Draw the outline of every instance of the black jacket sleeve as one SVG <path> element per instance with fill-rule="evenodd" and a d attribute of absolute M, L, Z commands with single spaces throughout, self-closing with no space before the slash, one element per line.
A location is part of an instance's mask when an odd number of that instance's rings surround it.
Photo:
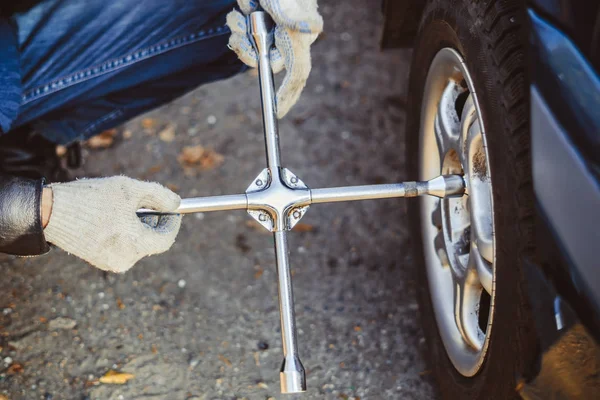
<path fill-rule="evenodd" d="M 49 251 L 49 247 L 45 240 L 41 218 L 41 198 L 43 187 L 43 180 L 33 180 L 8 176 L 0 173 L 0 252 L 16 255 L 36 255 L 43 254 Z"/>

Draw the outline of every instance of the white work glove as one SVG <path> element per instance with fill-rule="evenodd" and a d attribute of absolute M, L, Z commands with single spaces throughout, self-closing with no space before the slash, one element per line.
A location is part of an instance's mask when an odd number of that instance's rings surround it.
<path fill-rule="evenodd" d="M 124 273 L 143 257 L 167 251 L 174 242 L 181 224 L 181 215 L 146 216 L 139 218 L 136 213 L 137 209 L 144 208 L 165 212 L 175 211 L 179 207 L 181 199 L 178 195 L 157 183 L 142 182 L 123 176 L 94 179 L 83 179 L 67 183 L 52 184 L 53 200 L 50 220 L 44 231 L 47 241 L 103 270 Z"/>
<path fill-rule="evenodd" d="M 275 47 L 270 54 L 271 65 L 274 73 L 279 73 L 284 67 L 287 72 L 283 82 L 277 93 L 277 113 L 278 119 L 284 117 L 297 101 L 306 84 L 311 68 L 310 46 L 316 39 L 323 29 L 323 20 L 317 9 L 317 0 L 237 0 L 239 6 L 243 13 L 247 15 L 256 10 L 260 5 L 272 18 L 276 24 L 274 35 L 275 41 Z M 227 23 L 232 33 L 229 40 L 229 46 L 246 65 L 257 68 L 257 55 L 247 34 L 246 18 L 240 13 L 234 10 L 227 15 Z"/>

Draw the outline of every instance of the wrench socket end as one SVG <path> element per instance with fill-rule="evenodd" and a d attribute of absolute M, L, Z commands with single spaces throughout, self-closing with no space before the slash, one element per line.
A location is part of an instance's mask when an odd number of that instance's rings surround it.
<path fill-rule="evenodd" d="M 281 393 L 286 394 L 300 393 L 306 391 L 306 381 L 304 368 L 298 356 L 289 356 L 284 359 L 281 367 L 280 374 Z"/>

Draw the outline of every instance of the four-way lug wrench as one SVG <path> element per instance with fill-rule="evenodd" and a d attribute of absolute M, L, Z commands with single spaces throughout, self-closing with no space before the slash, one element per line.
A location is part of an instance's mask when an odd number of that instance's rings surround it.
<path fill-rule="evenodd" d="M 259 11 L 252 13 L 248 18 L 249 35 L 258 55 L 258 67 L 266 148 L 267 168 L 262 171 L 243 194 L 193 198 L 183 199 L 180 207 L 176 212 L 181 214 L 231 210 L 245 210 L 264 227 L 273 233 L 279 288 L 279 299 L 281 330 L 284 360 L 280 372 L 281 393 L 300 393 L 306 390 L 305 371 L 299 357 L 297 339 L 287 237 L 287 233 L 304 216 L 310 205 L 322 203 L 429 195 L 439 197 L 462 196 L 465 191 L 465 183 L 462 176 L 456 175 L 440 176 L 426 182 L 406 182 L 400 183 L 316 189 L 310 189 L 293 173 L 281 165 L 273 76 L 269 58 L 270 50 L 274 43 L 272 28 L 273 23 L 267 13 Z M 138 214 L 153 213 L 153 210 L 139 210 Z"/>

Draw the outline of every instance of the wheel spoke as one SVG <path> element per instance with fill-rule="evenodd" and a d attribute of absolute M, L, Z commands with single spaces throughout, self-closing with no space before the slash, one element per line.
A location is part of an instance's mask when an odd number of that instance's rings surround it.
<path fill-rule="evenodd" d="M 472 242 L 471 247 L 471 251 L 469 257 L 469 268 L 475 271 L 478 275 L 479 281 L 488 294 L 492 295 L 493 280 L 493 276 L 491 264 L 487 262 L 481 254 L 476 244 Z"/>
<path fill-rule="evenodd" d="M 469 130 L 477 118 L 476 108 L 473 100 L 473 96 L 469 95 L 463 107 L 463 110 L 461 114 L 460 143 L 458 147 L 459 151 L 459 155 L 461 162 L 464 166 L 468 166 L 468 142 L 470 139 L 469 134 Z"/>
<path fill-rule="evenodd" d="M 457 98 L 464 90 L 454 80 L 450 80 L 443 92 L 440 101 L 435 121 L 434 129 L 441 160 L 443 160 L 444 155 L 451 149 L 456 149 L 460 138 L 460 121 L 456 112 L 455 104 Z"/>
<path fill-rule="evenodd" d="M 436 228 L 441 229 L 442 227 L 442 211 L 441 213 L 442 202 L 441 200 L 437 200 L 437 204 L 435 210 L 432 212 L 431 217 L 431 222 Z"/>
<path fill-rule="evenodd" d="M 449 265 L 449 261 L 447 251 L 445 246 L 444 235 L 441 230 L 436 236 L 434 240 L 434 248 L 442 266 L 447 268 Z"/>
<path fill-rule="evenodd" d="M 486 219 L 487 220 L 473 221 L 471 225 L 472 240 L 475 244 L 478 252 L 484 260 L 492 264 L 494 260 L 494 255 L 493 224 L 489 215 Z M 482 216 L 481 219 L 485 219 Z"/>
<path fill-rule="evenodd" d="M 484 338 L 478 326 L 478 309 L 481 292 L 481 286 L 478 281 L 476 274 L 472 271 L 467 271 L 466 279 L 461 282 L 455 282 L 454 299 L 454 315 L 456 324 L 466 343 L 471 347 L 477 351 L 481 350 L 483 346 Z"/>
<path fill-rule="evenodd" d="M 475 120 L 467 130 L 464 145 L 466 156 L 469 187 L 469 194 L 472 234 L 472 239 L 475 243 L 481 256 L 489 263 L 493 263 L 494 259 L 494 235 L 492 215 L 492 190 L 485 148 L 484 136 L 481 129 L 479 121 Z"/>

